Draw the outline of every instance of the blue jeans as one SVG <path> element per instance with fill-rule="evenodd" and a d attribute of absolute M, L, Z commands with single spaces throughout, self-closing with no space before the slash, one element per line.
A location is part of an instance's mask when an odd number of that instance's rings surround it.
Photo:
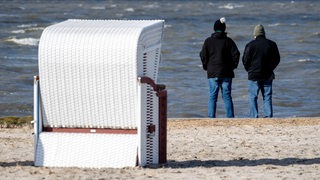
<path fill-rule="evenodd" d="M 208 79 L 209 85 L 209 92 L 208 111 L 208 117 L 213 118 L 217 117 L 216 116 L 216 105 L 218 98 L 219 89 L 221 88 L 223 101 L 224 99 L 226 113 L 228 118 L 233 118 L 234 116 L 234 112 L 233 103 L 231 95 L 232 82 L 232 78 L 210 78 Z"/>
<path fill-rule="evenodd" d="M 264 117 L 269 117 L 269 118 L 273 117 L 272 98 L 272 80 L 264 81 L 255 81 L 249 80 L 249 85 L 248 83 L 249 89 L 249 97 L 250 117 L 253 118 L 258 118 L 258 105 L 257 101 L 259 92 L 261 90 L 262 95 L 264 104 Z"/>

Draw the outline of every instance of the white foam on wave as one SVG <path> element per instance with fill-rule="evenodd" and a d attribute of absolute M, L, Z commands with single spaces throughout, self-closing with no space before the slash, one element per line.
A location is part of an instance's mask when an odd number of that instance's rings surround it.
<path fill-rule="evenodd" d="M 230 9 L 231 10 L 237 8 L 241 8 L 245 6 L 243 5 L 232 3 L 228 3 L 228 4 L 220 6 L 217 8 L 224 9 Z"/>
<path fill-rule="evenodd" d="M 44 27 L 32 27 L 28 28 L 15 30 L 12 30 L 11 33 L 16 34 L 22 34 L 30 32 L 39 31 L 45 30 L 44 29 Z"/>
<path fill-rule="evenodd" d="M 40 31 L 46 29 L 43 27 L 30 27 L 32 28 L 28 28 L 25 30 L 30 31 Z"/>
<path fill-rule="evenodd" d="M 19 29 L 21 30 L 14 30 L 10 32 L 16 34 L 21 34 L 25 33 L 25 30 Z"/>
<path fill-rule="evenodd" d="M 159 4 L 158 3 L 154 3 L 154 4 L 143 5 L 143 8 L 146 9 L 154 9 L 159 8 Z"/>
<path fill-rule="evenodd" d="M 298 62 L 312 62 L 314 61 L 308 58 L 306 59 L 300 59 L 296 61 Z"/>
<path fill-rule="evenodd" d="M 279 23 L 275 23 L 273 24 L 269 24 L 266 26 L 270 27 L 274 27 L 282 25 Z"/>
<path fill-rule="evenodd" d="M 311 35 L 316 36 L 320 36 L 320 32 L 315 32 Z"/>
<path fill-rule="evenodd" d="M 134 12 L 135 11 L 134 8 L 126 8 L 125 11 L 130 12 Z"/>
<path fill-rule="evenodd" d="M 23 38 L 19 39 L 14 37 L 12 38 L 10 38 L 5 41 L 10 42 L 12 42 L 19 45 L 25 45 L 34 46 L 38 45 L 39 41 L 39 39 L 33 38 Z"/>
<path fill-rule="evenodd" d="M 26 55 L 18 56 L 20 55 L 16 56 L 17 55 L 13 56 L 3 56 L 4 59 L 13 60 L 31 60 L 29 59 L 33 60 L 37 60 L 38 59 L 37 55 L 29 56 L 24 56 Z"/>
<path fill-rule="evenodd" d="M 91 9 L 96 10 L 105 10 L 105 7 L 101 6 L 94 6 L 92 7 L 91 8 Z"/>
<path fill-rule="evenodd" d="M 26 28 L 39 26 L 36 24 L 23 24 L 21 25 L 16 26 L 20 28 Z"/>
<path fill-rule="evenodd" d="M 114 14 L 118 17 L 123 17 L 125 15 L 121 13 L 119 13 Z"/>
<path fill-rule="evenodd" d="M 0 14 L 0 17 L 19 17 L 17 15 L 9 14 Z"/>

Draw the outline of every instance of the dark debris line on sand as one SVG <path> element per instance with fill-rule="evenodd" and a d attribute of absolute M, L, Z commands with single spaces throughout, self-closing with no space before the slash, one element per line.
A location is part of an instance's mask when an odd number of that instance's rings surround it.
<path fill-rule="evenodd" d="M 0 117 L 0 128 L 15 128 L 29 125 L 30 127 L 31 125 L 32 120 L 33 122 L 33 117 L 31 116 L 20 117 L 12 116 L 8 116 L 6 117 Z"/>

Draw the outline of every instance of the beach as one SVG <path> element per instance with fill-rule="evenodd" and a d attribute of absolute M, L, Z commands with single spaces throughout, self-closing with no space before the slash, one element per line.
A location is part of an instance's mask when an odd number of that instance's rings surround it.
<path fill-rule="evenodd" d="M 219 119 L 193 118 L 189 119 L 175 118 L 169 118 L 167 136 L 167 155 L 168 163 L 146 167 L 110 168 L 99 169 L 79 168 L 59 168 L 37 167 L 33 166 L 33 130 L 31 126 L 27 126 L 19 128 L 0 128 L 0 179 L 320 179 L 320 118 L 288 118 L 254 119 L 237 118 L 233 119 Z"/>

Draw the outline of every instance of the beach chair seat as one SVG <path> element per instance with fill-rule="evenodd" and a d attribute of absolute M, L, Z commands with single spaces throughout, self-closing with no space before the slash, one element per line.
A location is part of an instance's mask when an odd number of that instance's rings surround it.
<path fill-rule="evenodd" d="M 157 80 L 164 20 L 78 20 L 74 19 L 52 25 L 44 29 L 39 42 L 39 76 L 35 76 L 34 91 L 34 116 L 35 166 L 62 167 L 87 167 L 92 168 L 144 166 L 166 162 L 166 103 L 167 94 L 164 85 L 158 85 Z"/>

